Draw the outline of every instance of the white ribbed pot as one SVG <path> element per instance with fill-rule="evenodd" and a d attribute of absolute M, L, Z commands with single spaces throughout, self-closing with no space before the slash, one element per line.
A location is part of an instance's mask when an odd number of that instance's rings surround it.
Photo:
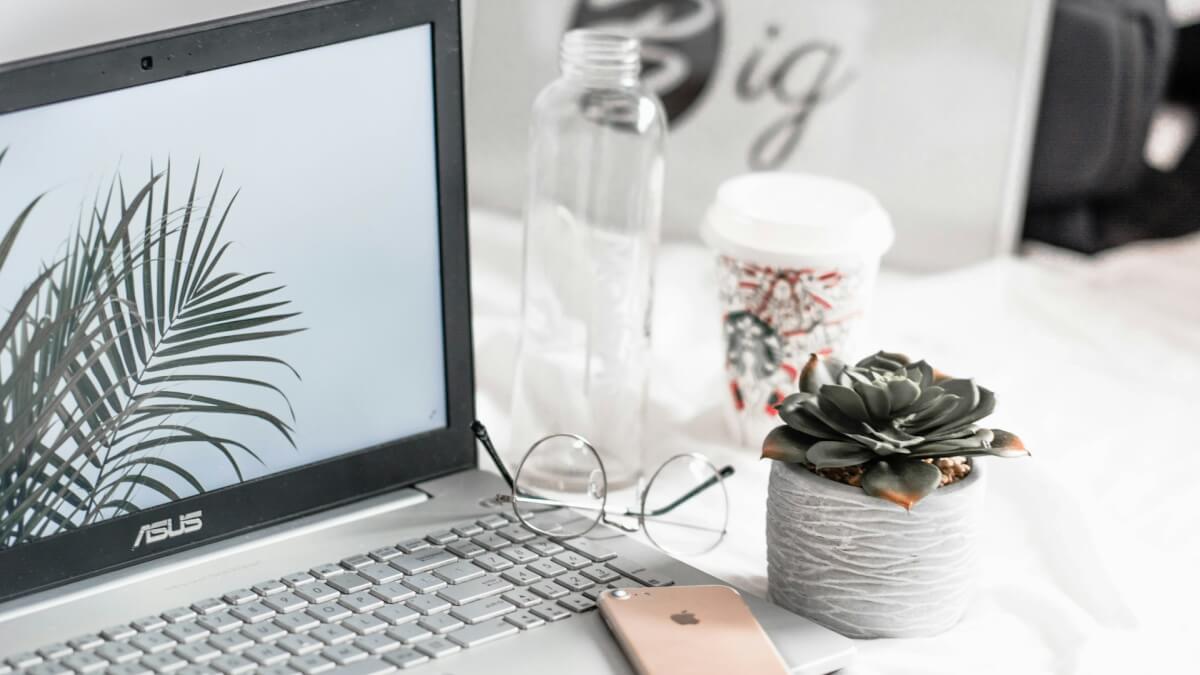
<path fill-rule="evenodd" d="M 964 614 L 973 591 L 976 539 L 985 478 L 977 461 L 965 479 L 932 493 L 908 511 L 890 502 L 866 495 L 862 490 L 815 475 L 801 466 L 774 461 L 770 479 L 767 509 L 768 582 L 772 601 L 849 637 L 862 638 L 930 636 L 954 627 Z"/>

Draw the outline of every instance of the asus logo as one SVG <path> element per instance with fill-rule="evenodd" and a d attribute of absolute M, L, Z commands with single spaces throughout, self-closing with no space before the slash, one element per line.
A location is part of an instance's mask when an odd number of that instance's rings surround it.
<path fill-rule="evenodd" d="M 135 550 L 143 544 L 151 544 L 185 534 L 198 531 L 203 527 L 202 512 L 200 510 L 179 516 L 177 528 L 169 518 L 144 525 L 140 528 L 131 550 Z"/>

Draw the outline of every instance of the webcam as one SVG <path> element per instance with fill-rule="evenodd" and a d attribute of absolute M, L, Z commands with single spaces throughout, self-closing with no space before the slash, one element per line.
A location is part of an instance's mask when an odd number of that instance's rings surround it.
<path fill-rule="evenodd" d="M 140 60 L 140 65 L 143 70 L 149 70 L 153 68 L 153 58 L 150 56 L 143 56 Z"/>

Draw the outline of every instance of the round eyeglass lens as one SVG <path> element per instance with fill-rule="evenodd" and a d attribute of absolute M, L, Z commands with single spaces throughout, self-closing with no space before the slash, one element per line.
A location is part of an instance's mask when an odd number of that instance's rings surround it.
<path fill-rule="evenodd" d="M 728 525 L 729 502 L 725 484 L 719 472 L 711 462 L 699 455 L 683 454 L 671 458 L 657 470 L 644 490 L 642 504 L 644 531 L 654 544 L 668 553 L 680 556 L 698 555 L 714 549 L 724 537 Z"/>
<path fill-rule="evenodd" d="M 543 438 L 533 445 L 523 459 L 515 475 L 513 500 L 515 513 L 527 527 L 542 534 L 563 538 L 581 535 L 592 529 L 602 516 L 606 502 L 607 490 L 605 470 L 596 450 L 582 437 L 569 434 L 559 434 Z"/>

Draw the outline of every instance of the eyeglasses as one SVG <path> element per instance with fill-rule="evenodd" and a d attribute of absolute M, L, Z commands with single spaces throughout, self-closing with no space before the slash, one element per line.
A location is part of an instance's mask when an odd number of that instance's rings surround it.
<path fill-rule="evenodd" d="M 512 505 L 513 512 L 525 527 L 539 534 L 562 539 L 584 535 L 602 523 L 630 533 L 643 532 L 651 543 L 669 554 L 690 556 L 706 553 L 716 547 L 726 535 L 729 517 L 729 498 L 724 481 L 735 473 L 732 465 L 719 469 L 703 455 L 692 453 L 675 455 L 660 465 L 640 492 L 636 507 L 619 508 L 608 505 L 608 477 L 599 453 L 584 437 L 563 433 L 546 436 L 531 445 L 518 466 L 515 477 L 506 468 L 482 423 L 476 421 L 471 428 L 511 490 L 508 494 L 495 495 L 498 502 Z"/>

